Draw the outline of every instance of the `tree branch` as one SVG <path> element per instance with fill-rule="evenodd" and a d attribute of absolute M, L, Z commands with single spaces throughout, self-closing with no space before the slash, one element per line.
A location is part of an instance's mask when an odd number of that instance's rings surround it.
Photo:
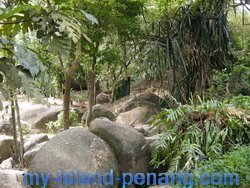
<path fill-rule="evenodd" d="M 0 25 L 2 25 L 15 24 L 22 23 L 31 21 L 31 17 L 30 19 L 17 21 L 13 22 L 0 22 Z"/>

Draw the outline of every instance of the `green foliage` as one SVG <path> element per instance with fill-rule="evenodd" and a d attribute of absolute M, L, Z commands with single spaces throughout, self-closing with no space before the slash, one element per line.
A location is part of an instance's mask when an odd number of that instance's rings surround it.
<path fill-rule="evenodd" d="M 10 36 L 10 34 L 13 38 L 15 36 L 19 33 L 18 32 L 22 31 L 26 34 L 29 30 L 32 31 L 37 28 L 36 27 L 36 23 L 32 23 L 31 21 L 31 17 L 33 17 L 41 13 L 41 7 L 38 5 L 32 5 L 27 3 L 19 4 L 18 3 L 15 5 L 13 4 L 12 6 L 10 5 L 5 8 L 0 10 L 0 21 L 2 22 L 0 26 L 0 34 L 6 36 Z"/>
<path fill-rule="evenodd" d="M 229 27 L 231 31 L 231 36 L 233 40 L 233 47 L 237 50 L 249 51 L 250 49 L 250 29 L 249 25 L 244 25 L 250 23 L 250 16 L 249 12 L 244 12 L 243 14 L 242 7 L 237 7 L 239 8 L 233 11 L 229 11 L 228 18 L 229 23 Z"/>
<path fill-rule="evenodd" d="M 47 128 L 47 129 L 50 133 L 54 133 L 62 129 L 63 129 L 63 112 L 60 112 L 58 115 L 58 117 L 56 121 L 54 122 L 52 121 L 46 124 Z M 71 108 L 69 116 L 70 126 L 75 126 L 77 122 L 78 115 L 76 111 L 72 109 Z"/>
<path fill-rule="evenodd" d="M 29 71 L 33 77 L 37 75 L 39 73 L 45 71 L 45 68 L 35 52 L 34 52 L 27 48 L 23 47 L 20 45 L 15 45 L 16 48 L 15 55 L 19 62 L 21 66 L 28 70 L 30 70 Z"/>
<path fill-rule="evenodd" d="M 210 174 L 215 173 L 238 173 L 240 181 L 240 186 L 243 187 L 249 187 L 250 183 L 249 174 L 250 163 L 249 165 L 250 153 L 250 146 L 240 146 L 235 148 L 231 151 L 223 155 L 220 159 L 210 160 L 201 165 L 193 171 L 194 175 L 197 177 L 205 172 Z"/>
<path fill-rule="evenodd" d="M 209 159 L 216 159 L 222 154 L 226 152 L 237 144 L 248 144 L 250 137 L 250 129 L 248 120 L 246 118 L 248 114 L 244 114 L 242 110 L 236 108 L 231 104 L 226 102 L 221 102 L 214 100 L 204 102 L 199 98 L 199 104 L 194 104 L 191 100 L 191 105 L 181 105 L 175 109 L 166 109 L 154 118 L 152 124 L 154 126 L 165 126 L 165 131 L 161 134 L 159 139 L 156 140 L 152 157 L 151 164 L 157 167 L 164 165 L 168 171 L 190 171 L 202 161 Z"/>
<path fill-rule="evenodd" d="M 22 131 L 23 135 L 28 135 L 30 133 L 30 129 L 28 125 L 26 124 L 22 124 L 21 127 L 22 127 Z"/>
<path fill-rule="evenodd" d="M 82 93 L 82 91 L 80 94 L 73 91 L 71 93 L 71 97 L 72 101 L 77 102 L 75 103 L 80 103 L 87 100 L 88 99 L 88 95 L 86 91 L 86 93 Z"/>
<path fill-rule="evenodd" d="M 249 95 L 250 93 L 250 69 L 249 65 L 247 65 L 248 60 L 243 60 L 239 62 L 232 69 L 232 70 L 225 69 L 221 71 L 215 71 L 213 75 L 212 85 L 210 89 L 210 92 L 214 95 L 218 95 L 218 97 L 222 96 L 226 94 L 229 97 L 233 95 L 238 95 L 240 94 L 245 95 Z"/>
<path fill-rule="evenodd" d="M 221 69 L 230 63 L 230 56 L 231 50 L 229 46 L 230 38 L 227 22 L 227 14 L 229 1 L 199 0 L 195 1 L 165 1 L 165 4 L 160 0 L 160 6 L 165 6 L 164 10 L 164 14 L 159 21 L 153 23 L 150 31 L 152 43 L 151 49 L 154 59 L 155 67 L 157 68 L 159 76 L 163 79 L 167 79 L 169 83 L 169 92 L 180 101 L 187 103 L 191 93 L 201 95 L 210 81 L 211 75 L 211 71 L 214 69 Z M 177 6 L 177 8 L 171 8 Z"/>
<path fill-rule="evenodd" d="M 11 90 L 14 91 L 17 89 L 20 89 L 30 97 L 35 97 L 39 102 L 44 102 L 43 97 L 40 93 L 39 89 L 35 88 L 33 80 L 30 80 L 45 70 L 44 66 L 38 57 L 36 53 L 29 49 L 23 46 L 16 43 L 17 42 L 12 42 L 4 37 L 2 37 L 0 41 L 0 51 L 2 51 L 2 56 L 0 59 L 1 63 L 0 70 L 0 74 L 2 77 L 0 84 L 0 89 L 6 98 L 9 98 Z"/>
<path fill-rule="evenodd" d="M 236 108 L 242 108 L 240 109 L 250 110 L 250 96 L 247 96 L 239 95 L 234 97 L 233 97 L 231 101 L 231 103 L 235 105 Z"/>

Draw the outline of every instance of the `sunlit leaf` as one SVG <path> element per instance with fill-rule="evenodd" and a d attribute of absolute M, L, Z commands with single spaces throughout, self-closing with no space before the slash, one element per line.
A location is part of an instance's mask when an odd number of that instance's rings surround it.
<path fill-rule="evenodd" d="M 99 23 L 97 19 L 92 15 L 82 10 L 81 11 L 88 20 L 92 22 L 92 24 L 98 24 Z"/>

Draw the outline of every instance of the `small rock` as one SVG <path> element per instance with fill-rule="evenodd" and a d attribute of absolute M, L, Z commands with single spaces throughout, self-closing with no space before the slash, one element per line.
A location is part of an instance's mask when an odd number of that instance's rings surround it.
<path fill-rule="evenodd" d="M 96 96 L 96 100 L 97 104 L 102 104 L 109 103 L 110 102 L 109 95 L 104 93 L 101 93 Z"/>

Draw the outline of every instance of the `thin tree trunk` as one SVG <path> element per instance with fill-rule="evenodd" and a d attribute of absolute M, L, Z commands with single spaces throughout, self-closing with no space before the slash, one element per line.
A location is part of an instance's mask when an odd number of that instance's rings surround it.
<path fill-rule="evenodd" d="M 70 96 L 71 88 L 73 77 L 77 69 L 80 65 L 81 57 L 81 44 L 80 41 L 77 45 L 76 50 L 75 59 L 73 64 L 69 70 L 66 75 L 66 78 L 64 86 L 65 91 L 63 101 L 64 101 L 63 106 L 63 112 L 64 126 L 64 130 L 69 129 L 70 123 L 69 119 L 70 107 Z"/>
<path fill-rule="evenodd" d="M 93 118 L 93 109 L 92 111 L 94 104 L 95 106 L 95 79 L 96 71 L 97 57 L 97 53 L 99 49 L 99 43 L 97 43 L 95 49 L 93 56 L 92 66 L 91 69 L 88 74 L 88 80 L 89 86 L 88 84 L 89 94 L 89 111 L 88 116 L 86 122 L 86 126 L 90 126 L 89 125 Z"/>
<path fill-rule="evenodd" d="M 92 110 L 94 105 L 95 99 L 94 92 L 95 94 L 94 89 L 95 91 L 94 85 L 95 87 L 95 74 L 92 69 L 88 74 L 88 82 L 89 84 L 88 88 L 89 92 L 89 109 L 88 109 L 89 111 L 88 116 L 86 122 L 86 126 L 90 126 L 89 125 L 93 118 L 93 110 Z"/>
<path fill-rule="evenodd" d="M 13 132 L 14 146 L 14 152 L 16 153 L 18 151 L 17 148 L 18 143 L 17 140 L 17 136 L 16 121 L 15 109 L 14 98 L 12 91 L 11 94 L 11 100 L 10 98 L 11 102 L 11 123 L 13 128 Z"/>
<path fill-rule="evenodd" d="M 25 167 L 24 166 L 24 161 L 23 157 L 24 153 L 24 142 L 22 130 L 20 118 L 20 114 L 18 102 L 17 96 L 15 94 L 15 105 L 17 117 L 17 123 L 19 131 L 20 139 L 20 156 L 21 168 Z"/>

